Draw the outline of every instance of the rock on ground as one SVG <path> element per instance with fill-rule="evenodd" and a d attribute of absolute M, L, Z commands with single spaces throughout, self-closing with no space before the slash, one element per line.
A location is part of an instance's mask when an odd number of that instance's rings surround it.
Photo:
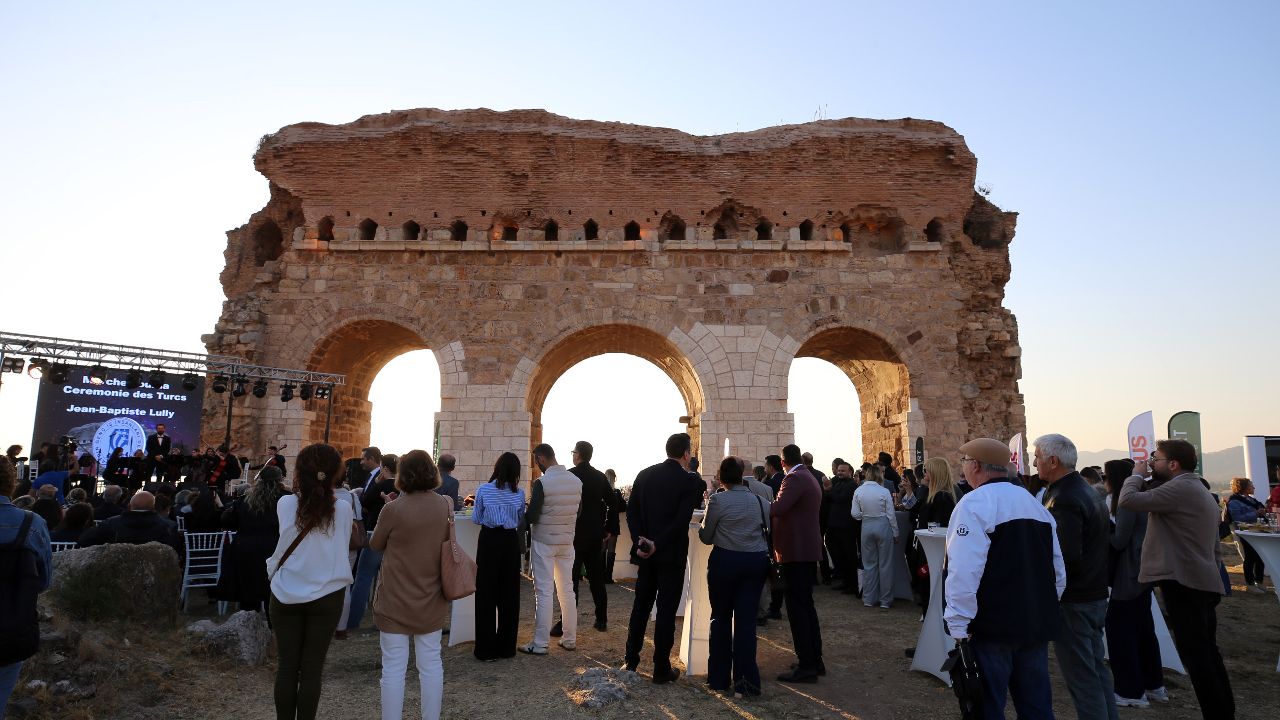
<path fill-rule="evenodd" d="M 198 621 L 187 626 L 187 632 L 196 637 L 206 647 L 220 653 L 253 666 L 261 665 L 267 660 L 272 636 L 263 614 L 249 611 L 240 611 L 235 613 L 225 622 L 219 625 L 208 619 Z"/>
<path fill-rule="evenodd" d="M 147 622 L 174 622 L 177 615 L 181 573 L 176 552 L 168 546 L 155 542 L 142 545 L 114 544 L 64 551 L 53 556 L 54 577 L 47 597 L 71 618 L 78 620 L 122 620 L 135 619 Z"/>
<path fill-rule="evenodd" d="M 636 672 L 601 668 L 590 668 L 579 674 L 575 680 L 577 690 L 570 693 L 570 697 L 577 705 L 589 708 L 599 708 L 614 702 L 625 699 L 629 696 L 628 688 L 639 682 L 641 678 Z"/>

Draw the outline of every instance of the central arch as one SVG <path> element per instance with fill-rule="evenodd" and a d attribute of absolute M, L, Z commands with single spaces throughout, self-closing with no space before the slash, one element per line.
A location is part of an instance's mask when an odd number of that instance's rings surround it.
<path fill-rule="evenodd" d="M 542 410 L 552 386 L 570 368 L 587 359 L 608 353 L 624 353 L 645 359 L 658 367 L 674 382 L 685 404 L 687 432 L 691 435 L 695 455 L 700 451 L 700 418 L 706 407 L 705 393 L 696 371 L 689 359 L 667 338 L 648 328 L 622 324 L 604 324 L 579 330 L 560 340 L 543 355 L 529 379 L 525 400 L 530 417 L 530 450 L 542 441 Z"/>

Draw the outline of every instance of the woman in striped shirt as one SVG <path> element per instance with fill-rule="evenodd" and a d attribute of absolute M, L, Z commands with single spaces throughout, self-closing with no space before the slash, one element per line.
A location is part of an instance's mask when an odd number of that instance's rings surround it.
<path fill-rule="evenodd" d="M 521 469 L 519 458 L 513 453 L 505 452 L 498 458 L 493 471 L 493 479 L 476 490 L 472 520 L 481 527 L 476 556 L 477 569 L 475 603 L 475 658 L 488 662 L 515 656 L 518 629 L 520 598 L 520 544 L 518 534 L 524 521 L 525 495 L 519 484 Z"/>

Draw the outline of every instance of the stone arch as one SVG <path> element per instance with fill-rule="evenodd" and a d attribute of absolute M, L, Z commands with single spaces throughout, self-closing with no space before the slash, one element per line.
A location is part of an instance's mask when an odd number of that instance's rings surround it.
<path fill-rule="evenodd" d="M 755 227 L 756 238 L 759 240 L 772 240 L 773 236 L 773 224 L 766 218 L 761 217 L 758 221 Z"/>
<path fill-rule="evenodd" d="M 544 240 L 549 241 L 559 241 L 559 228 L 557 224 L 554 220 L 549 220 L 543 225 Z"/>
<path fill-rule="evenodd" d="M 864 457 L 874 459 L 879 452 L 887 452 L 900 463 L 908 459 L 911 437 L 924 429 L 918 416 L 912 416 L 912 375 L 907 358 L 885 337 L 893 335 L 874 323 L 853 323 L 830 319 L 826 324 L 810 328 L 793 357 L 810 357 L 825 360 L 839 368 L 855 386 L 861 406 L 861 427 Z"/>
<path fill-rule="evenodd" d="M 284 241 L 283 234 L 279 226 L 273 220 L 268 220 L 255 230 L 253 237 L 253 247 L 255 263 L 260 266 L 267 262 L 276 260 L 282 255 L 284 248 Z"/>
<path fill-rule="evenodd" d="M 660 222 L 659 229 L 659 241 L 684 241 L 687 237 L 687 228 L 686 224 L 682 218 L 672 213 L 666 213 Z"/>
<path fill-rule="evenodd" d="M 378 224 L 370 218 L 366 218 L 358 224 L 358 239 L 364 241 L 370 241 L 375 239 L 378 229 Z"/>
<path fill-rule="evenodd" d="M 409 220 L 402 225 L 402 237 L 404 241 L 418 241 L 421 235 L 421 227 L 415 220 Z"/>
<path fill-rule="evenodd" d="M 523 388 L 526 411 L 530 413 L 530 449 L 542 441 L 541 412 L 548 394 L 555 383 L 566 371 L 584 360 L 608 353 L 624 353 L 645 359 L 657 366 L 675 383 L 685 403 L 688 431 L 693 438 L 696 455 L 700 440 L 700 418 L 706 409 L 706 389 L 686 350 L 677 346 L 675 342 L 652 329 L 638 325 L 619 323 L 590 325 L 567 333 L 551 344 L 536 362 L 527 361 L 523 364 L 530 370 Z"/>
<path fill-rule="evenodd" d="M 799 224 L 799 241 L 809 241 L 813 239 L 814 224 L 811 219 L 806 219 Z"/>
<path fill-rule="evenodd" d="M 627 223 L 624 227 L 624 240 L 629 241 L 637 241 L 641 239 L 641 229 L 639 223 L 633 220 Z"/>
<path fill-rule="evenodd" d="M 467 240 L 468 233 L 469 229 L 467 223 L 461 220 L 455 220 L 450 227 L 450 239 L 457 242 L 463 242 Z"/>
<path fill-rule="evenodd" d="M 332 216 L 325 216 L 319 222 L 317 228 L 317 237 L 319 241 L 326 242 L 330 242 L 334 240 L 334 228 L 335 224 Z"/>
<path fill-rule="evenodd" d="M 339 449 L 345 457 L 355 456 L 369 441 L 372 406 L 368 399 L 370 388 L 379 371 L 391 360 L 409 351 L 430 348 L 428 344 L 412 326 L 376 317 L 369 317 L 344 322 L 321 334 L 311 349 L 304 366 L 315 371 L 346 374 L 346 385 L 334 392 L 333 411 L 329 443 Z M 307 408 L 318 413 L 304 434 L 309 443 L 323 441 L 325 401 L 311 400 Z"/>

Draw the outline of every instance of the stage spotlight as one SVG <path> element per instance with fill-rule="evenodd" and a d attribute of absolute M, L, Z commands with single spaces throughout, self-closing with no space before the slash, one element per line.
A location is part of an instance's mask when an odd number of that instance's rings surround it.
<path fill-rule="evenodd" d="M 142 386 L 142 375 L 140 370 L 135 368 L 128 371 L 126 375 L 125 386 L 129 389 L 136 389 Z"/>
<path fill-rule="evenodd" d="M 89 371 L 89 381 L 91 385 L 100 386 L 105 384 L 107 379 L 107 369 L 103 366 L 99 364 L 92 367 Z"/>
<path fill-rule="evenodd" d="M 65 385 L 69 378 L 70 368 L 64 364 L 59 363 L 51 365 L 46 375 L 51 385 Z"/>
<path fill-rule="evenodd" d="M 193 373 L 186 373 L 183 377 L 182 384 L 183 390 L 190 392 L 195 390 L 198 385 L 198 377 Z"/>
<path fill-rule="evenodd" d="M 226 392 L 229 382 L 229 378 L 224 375 L 219 375 L 214 378 L 211 388 L 214 393 L 222 394 Z"/>
<path fill-rule="evenodd" d="M 239 376 L 235 378 L 233 392 L 234 397 L 243 397 L 247 392 L 246 386 L 247 382 L 246 378 Z"/>
<path fill-rule="evenodd" d="M 48 361 L 41 359 L 32 359 L 28 365 L 27 373 L 32 379 L 40 380 L 48 370 L 49 366 Z"/>
<path fill-rule="evenodd" d="M 295 386 L 291 383 L 286 383 L 282 385 L 280 398 L 282 402 L 288 403 L 293 399 Z"/>
<path fill-rule="evenodd" d="M 299 389 L 299 397 L 302 401 L 306 401 L 310 400 L 313 394 L 313 387 L 311 383 L 302 383 Z"/>
<path fill-rule="evenodd" d="M 315 397 L 322 400 L 329 398 L 333 387 L 329 385 L 318 385 L 315 389 Z"/>
<path fill-rule="evenodd" d="M 262 379 L 255 381 L 252 391 L 253 396 L 257 398 L 263 398 L 266 396 L 268 388 L 268 382 Z"/>
<path fill-rule="evenodd" d="M 154 388 L 158 388 L 164 385 L 166 377 L 166 373 L 163 369 L 157 368 L 149 373 L 148 377 L 147 384 Z"/>
<path fill-rule="evenodd" d="M 23 358 L 13 357 L 4 357 L 2 370 L 3 372 L 20 373 L 24 371 L 25 361 Z"/>

